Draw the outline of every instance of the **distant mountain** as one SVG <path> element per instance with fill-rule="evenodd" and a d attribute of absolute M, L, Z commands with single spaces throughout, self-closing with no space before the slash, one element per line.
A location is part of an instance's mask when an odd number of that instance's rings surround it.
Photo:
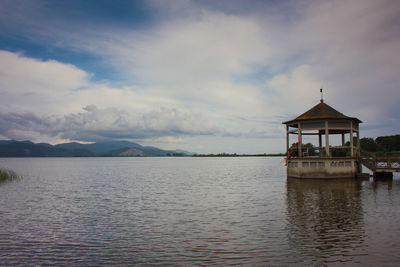
<path fill-rule="evenodd" d="M 166 156 L 189 155 L 194 155 L 192 153 L 181 150 L 163 150 L 155 147 L 147 146 L 142 146 L 136 143 L 125 141 L 116 141 L 100 142 L 89 144 L 82 144 L 74 142 L 54 145 L 43 143 L 36 144 L 29 141 L 0 140 L 0 157 L 70 157 L 105 156 Z"/>
<path fill-rule="evenodd" d="M 44 143 L 36 144 L 29 141 L 18 141 L 12 140 L 10 141 L 0 141 L 0 157 L 64 157 L 87 156 L 95 156 L 95 154 L 87 150 L 79 149 L 73 149 L 69 150 L 57 148 L 49 144 Z"/>
<path fill-rule="evenodd" d="M 132 142 L 124 141 L 109 141 L 107 142 L 98 142 L 91 144 L 82 144 L 74 142 L 72 143 L 67 143 L 55 145 L 55 147 L 65 149 L 85 149 L 90 151 L 96 154 L 101 155 L 110 154 L 111 151 L 118 150 L 124 148 L 128 149 L 133 147 L 139 149 L 143 147 L 141 145 Z"/>
<path fill-rule="evenodd" d="M 121 156 L 144 156 L 144 152 L 136 148 L 128 148 L 130 149 L 126 150 L 119 154 Z"/>
<path fill-rule="evenodd" d="M 14 142 L 14 140 L 0 140 L 0 145 L 3 144 L 8 144 Z"/>
<path fill-rule="evenodd" d="M 65 149 L 83 149 L 88 150 L 100 156 L 108 155 L 113 156 L 118 156 L 116 155 L 122 156 L 125 151 L 134 148 L 138 150 L 143 152 L 143 156 L 165 156 L 169 154 L 172 155 L 176 151 L 171 151 L 163 150 L 158 148 L 147 146 L 145 147 L 133 142 L 123 141 L 107 141 L 105 142 L 98 142 L 91 144 L 68 143 L 55 145 L 55 147 Z"/>

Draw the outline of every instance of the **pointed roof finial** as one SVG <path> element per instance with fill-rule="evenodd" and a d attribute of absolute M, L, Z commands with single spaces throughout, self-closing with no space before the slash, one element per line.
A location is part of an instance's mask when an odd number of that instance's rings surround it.
<path fill-rule="evenodd" d="M 323 88 L 321 88 L 320 91 L 321 94 L 321 98 L 320 102 L 323 103 L 324 102 L 323 99 Z"/>

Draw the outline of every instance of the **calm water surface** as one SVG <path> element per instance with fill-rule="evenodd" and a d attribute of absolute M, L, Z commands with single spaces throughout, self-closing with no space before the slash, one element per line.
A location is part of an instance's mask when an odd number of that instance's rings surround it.
<path fill-rule="evenodd" d="M 283 158 L 17 158 L 13 159 L 1 158 L 0 167 L 11 168 L 24 177 L 20 180 L 0 184 L 0 265 L 175 265 L 213 265 L 336 266 L 343 265 L 400 266 L 400 178 L 396 175 L 393 181 L 310 181 L 286 180 Z"/>

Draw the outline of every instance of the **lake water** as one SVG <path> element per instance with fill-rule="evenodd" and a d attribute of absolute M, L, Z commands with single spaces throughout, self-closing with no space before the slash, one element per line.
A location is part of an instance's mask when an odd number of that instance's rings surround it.
<path fill-rule="evenodd" d="M 287 180 L 283 158 L 251 158 L 0 158 L 0 166 L 12 169 L 24 177 L 20 180 L 0 184 L 0 265 L 147 265 L 211 265 L 340 266 L 345 265 L 400 266 L 400 179 L 398 175 L 391 181 L 319 181 Z"/>

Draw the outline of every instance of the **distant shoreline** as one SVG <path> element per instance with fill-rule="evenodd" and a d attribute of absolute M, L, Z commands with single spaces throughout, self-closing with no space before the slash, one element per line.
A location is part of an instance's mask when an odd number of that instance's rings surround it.
<path fill-rule="evenodd" d="M 279 153 L 269 154 L 263 153 L 265 154 L 239 154 L 233 153 L 235 154 L 220 153 L 222 154 L 202 154 L 192 155 L 192 157 L 282 157 L 287 156 L 283 153 Z"/>
<path fill-rule="evenodd" d="M 185 158 L 196 157 L 283 157 L 287 155 L 283 154 L 231 154 L 200 154 L 196 155 L 167 155 L 145 156 L 147 155 L 141 156 L 134 156 L 128 155 L 126 156 L 116 155 L 84 156 L 0 156 L 0 158 L 153 158 L 160 157 L 165 158 L 169 157 L 178 158 L 187 157 Z"/>

